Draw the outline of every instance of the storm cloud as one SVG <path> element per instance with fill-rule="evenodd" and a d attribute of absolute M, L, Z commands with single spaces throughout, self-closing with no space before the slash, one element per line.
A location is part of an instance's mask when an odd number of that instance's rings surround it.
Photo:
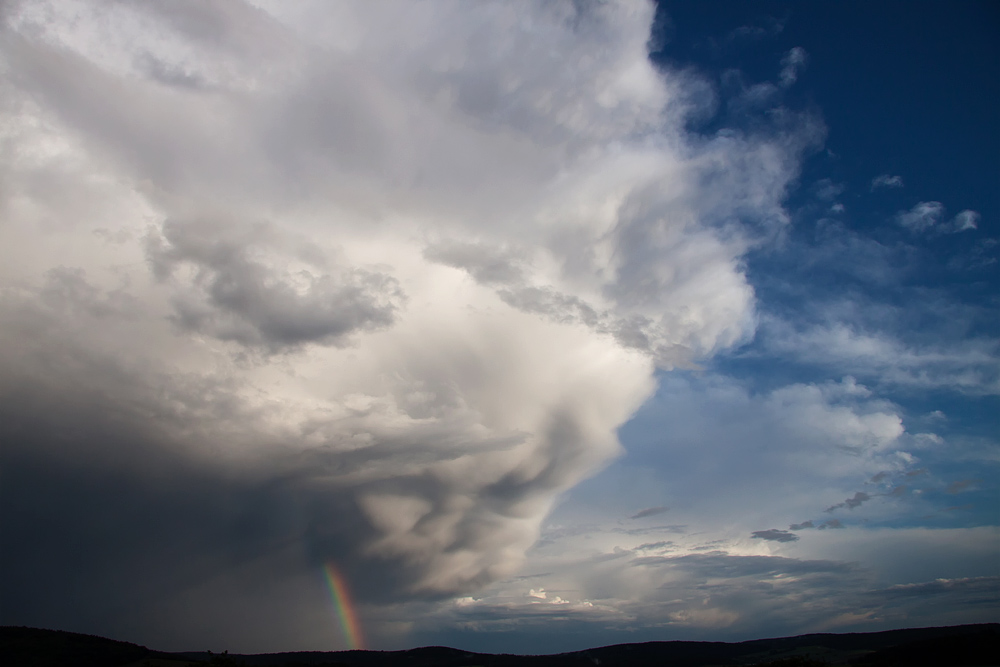
<path fill-rule="evenodd" d="M 3 520 L 3 621 L 112 633 L 167 646 L 199 631 L 250 642 L 271 622 L 270 642 L 289 641 L 304 631 L 280 605 L 234 622 L 246 599 L 218 591 L 298 590 L 323 562 L 337 562 L 363 602 L 434 598 L 471 592 L 516 572 L 556 497 L 620 453 L 616 431 L 654 391 L 654 370 L 690 366 L 753 335 L 756 313 L 741 257 L 788 222 L 780 202 L 805 150 L 816 145 L 824 129 L 810 117 L 786 115 L 756 133 L 690 136 L 685 120 L 701 111 L 692 75 L 654 68 L 646 54 L 654 10 L 648 2 L 589 3 L 239 3 L 105 4 L 38 0 L 5 6 L 2 31 L 3 190 L 0 194 L 0 437 L 4 444 Z M 305 594 L 301 606 L 323 604 Z"/>

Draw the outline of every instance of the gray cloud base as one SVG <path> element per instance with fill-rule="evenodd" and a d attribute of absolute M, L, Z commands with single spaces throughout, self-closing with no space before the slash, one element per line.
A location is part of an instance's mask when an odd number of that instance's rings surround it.
<path fill-rule="evenodd" d="M 279 350 L 311 343 L 344 345 L 351 334 L 389 326 L 393 323 L 396 310 L 405 302 L 405 296 L 393 276 L 359 268 L 344 271 L 339 275 L 302 270 L 295 274 L 274 269 L 252 258 L 254 236 L 266 238 L 266 231 L 251 228 L 236 236 L 219 223 L 166 221 L 161 236 L 151 236 L 147 246 L 154 276 L 168 280 L 179 266 L 189 265 L 195 270 L 191 288 L 174 297 L 174 322 L 184 329 L 247 345 Z"/>

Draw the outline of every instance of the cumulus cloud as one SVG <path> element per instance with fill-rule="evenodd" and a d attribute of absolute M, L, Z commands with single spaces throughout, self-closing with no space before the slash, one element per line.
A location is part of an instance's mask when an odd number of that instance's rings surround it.
<path fill-rule="evenodd" d="M 950 220 L 944 220 L 945 208 L 940 202 L 931 201 L 917 203 L 912 209 L 898 213 L 895 221 L 901 226 L 916 234 L 926 234 L 930 233 L 941 234 L 957 233 L 977 229 L 980 215 L 976 212 L 971 210 L 963 211 Z"/>
<path fill-rule="evenodd" d="M 337 561 L 362 601 L 431 597 L 471 592 L 517 570 L 556 497 L 620 452 L 615 430 L 653 393 L 655 368 L 683 367 L 747 340 L 755 327 L 754 297 L 741 264 L 746 250 L 787 222 L 781 199 L 818 131 L 808 118 L 761 130 L 692 138 L 683 129 L 702 81 L 651 66 L 646 53 L 654 6 L 637 0 L 612 3 L 435 3 L 387 7 L 369 3 L 98 4 L 39 0 L 11 5 L 4 14 L 2 109 L 5 137 L 0 245 L 0 393 L 5 467 L 19 484 L 4 486 L 5 501 L 33 508 L 19 518 L 4 517 L 4 534 L 22 546 L 5 552 L 4 594 L 40 625 L 91 617 L 80 629 L 124 628 L 146 643 L 196 627 L 252 638 L 269 617 L 236 627 L 210 592 L 259 578 L 262 586 L 300 588 L 320 562 Z M 40 583 L 61 568 L 64 583 L 84 580 L 78 594 L 58 604 Z M 63 567 L 29 554 L 24 545 L 48 554 L 75 553 Z M 165 600 L 155 620 L 130 595 Z"/>
<path fill-rule="evenodd" d="M 902 188 L 904 185 L 903 179 L 900 175 L 881 174 L 874 178 L 871 183 L 871 190 L 873 191 L 879 188 Z"/>
<path fill-rule="evenodd" d="M 959 232 L 977 229 L 980 218 L 980 213 L 970 210 L 964 210 L 956 215 L 952 221 L 951 226 L 954 232 Z"/>
<path fill-rule="evenodd" d="M 915 233 L 927 232 L 939 225 L 945 210 L 943 204 L 935 201 L 919 202 L 911 209 L 898 214 L 896 220 L 899 225 Z"/>

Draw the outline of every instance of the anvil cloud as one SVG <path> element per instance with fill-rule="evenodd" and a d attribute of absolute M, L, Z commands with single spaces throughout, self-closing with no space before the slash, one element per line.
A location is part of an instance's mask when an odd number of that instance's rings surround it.
<path fill-rule="evenodd" d="M 754 327 L 753 295 L 739 264 L 744 249 L 785 222 L 780 200 L 801 152 L 820 132 L 805 119 L 792 119 L 766 132 L 696 141 L 684 132 L 685 119 L 698 111 L 690 75 L 654 70 L 645 50 L 654 7 L 643 2 L 584 5 L 569 3 L 296 4 L 180 3 L 121 4 L 24 2 L 6 7 L 3 37 L 4 159 L 0 380 L 6 465 L 31 502 L 12 522 L 22 549 L 71 550 L 76 554 L 56 578 L 75 579 L 81 558 L 103 564 L 63 614 L 81 611 L 98 589 L 108 605 L 143 571 L 163 572 L 177 551 L 223 561 L 292 540 L 308 562 L 335 561 L 345 568 L 363 600 L 462 593 L 514 573 L 556 497 L 620 451 L 615 431 L 652 393 L 654 368 L 685 366 L 746 339 Z M 36 589 L 49 566 L 38 563 L 19 583 L 5 582 L 7 598 L 38 612 L 27 621 L 52 623 Z"/>

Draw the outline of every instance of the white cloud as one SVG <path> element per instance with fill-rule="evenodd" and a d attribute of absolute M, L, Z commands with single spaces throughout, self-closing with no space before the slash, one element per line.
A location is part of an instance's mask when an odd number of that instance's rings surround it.
<path fill-rule="evenodd" d="M 808 60 L 808 56 L 805 50 L 801 47 L 794 47 L 787 52 L 781 61 L 782 68 L 780 74 L 780 80 L 782 87 L 788 87 L 795 83 L 801 73 L 804 69 Z"/>
<path fill-rule="evenodd" d="M 796 327 L 779 319 L 763 318 L 767 335 L 767 346 L 775 354 L 793 357 L 799 361 L 833 368 L 889 386 L 944 388 L 972 394 L 994 394 L 1000 392 L 1000 360 L 997 355 L 999 342 L 989 338 L 970 338 L 953 342 L 910 344 L 889 333 L 847 320 L 812 326 Z"/>
<path fill-rule="evenodd" d="M 920 202 L 908 211 L 899 212 L 896 217 L 897 223 L 915 234 L 928 233 L 955 233 L 977 229 L 980 215 L 976 212 L 971 210 L 963 211 L 950 220 L 944 221 L 945 207 L 939 202 L 931 201 L 929 202 Z"/>
<path fill-rule="evenodd" d="M 954 217 L 952 223 L 952 227 L 955 232 L 959 232 L 968 230 L 977 229 L 980 218 L 979 213 L 971 210 L 964 210 Z"/>
<path fill-rule="evenodd" d="M 881 174 L 874 178 L 871 183 L 871 190 L 873 191 L 878 188 L 902 188 L 904 185 L 903 179 L 900 175 Z"/>
<path fill-rule="evenodd" d="M 898 224 L 915 233 L 921 233 L 930 231 L 939 225 L 944 214 L 944 207 L 939 201 L 918 202 L 910 211 L 899 212 L 896 219 Z"/>

